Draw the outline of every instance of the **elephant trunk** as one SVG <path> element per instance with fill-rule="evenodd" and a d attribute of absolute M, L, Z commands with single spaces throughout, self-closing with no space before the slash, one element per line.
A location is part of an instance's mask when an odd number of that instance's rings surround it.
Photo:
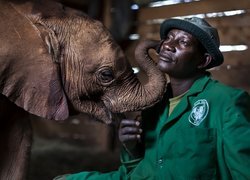
<path fill-rule="evenodd" d="M 148 53 L 149 49 L 155 49 L 159 45 L 158 41 L 149 40 L 145 40 L 139 44 L 136 48 L 135 53 L 135 58 L 140 67 L 146 74 L 147 78 L 147 82 L 144 83 L 140 82 L 138 78 L 133 74 L 129 79 L 127 84 L 130 90 L 126 89 L 120 90 L 116 102 L 119 106 L 113 104 L 113 112 L 120 112 L 137 111 L 142 110 L 151 106 L 158 102 L 163 96 L 166 88 L 166 77 L 157 67 L 155 63 L 152 59 Z M 123 107 L 120 106 L 121 103 L 123 104 Z M 133 86 L 130 85 L 133 84 Z"/>

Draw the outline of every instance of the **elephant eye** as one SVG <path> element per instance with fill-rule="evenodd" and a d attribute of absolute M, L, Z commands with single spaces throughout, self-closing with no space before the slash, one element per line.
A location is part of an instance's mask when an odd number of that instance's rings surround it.
<path fill-rule="evenodd" d="M 108 83 L 112 81 L 113 79 L 114 81 L 114 77 L 113 72 L 111 69 L 104 69 L 100 71 L 99 76 L 101 83 Z"/>

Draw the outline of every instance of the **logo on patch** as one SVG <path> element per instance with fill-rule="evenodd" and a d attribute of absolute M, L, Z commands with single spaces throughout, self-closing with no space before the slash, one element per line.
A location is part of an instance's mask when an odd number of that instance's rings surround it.
<path fill-rule="evenodd" d="M 204 99 L 200 99 L 202 100 L 199 100 L 195 102 L 191 112 L 189 116 L 189 122 L 196 126 L 199 126 L 201 122 L 205 119 L 207 115 L 209 110 L 209 106 L 207 101 Z"/>

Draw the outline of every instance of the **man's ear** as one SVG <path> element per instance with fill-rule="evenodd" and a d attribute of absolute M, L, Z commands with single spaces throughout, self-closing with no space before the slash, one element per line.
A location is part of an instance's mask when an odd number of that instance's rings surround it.
<path fill-rule="evenodd" d="M 205 53 L 203 57 L 203 59 L 201 63 L 198 67 L 198 69 L 206 69 L 206 68 L 210 63 L 212 61 L 212 57 L 209 53 Z"/>

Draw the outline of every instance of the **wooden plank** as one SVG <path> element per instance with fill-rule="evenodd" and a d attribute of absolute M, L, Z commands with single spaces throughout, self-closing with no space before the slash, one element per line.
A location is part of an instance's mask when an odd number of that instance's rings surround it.
<path fill-rule="evenodd" d="M 232 68 L 222 68 L 215 70 L 211 70 L 211 71 L 213 78 L 214 78 L 228 85 L 238 88 L 244 89 L 249 92 L 250 92 L 250 80 L 249 71 L 250 67 L 249 65 L 247 66 L 236 66 Z"/>
<path fill-rule="evenodd" d="M 223 65 L 228 66 L 226 65 L 237 66 L 243 66 L 248 65 L 249 67 L 250 63 L 250 46 L 247 50 L 243 51 L 239 51 L 225 52 L 223 53 L 224 59 L 224 61 Z"/>
<path fill-rule="evenodd" d="M 111 27 L 111 17 L 112 19 L 110 11 L 111 7 L 111 0 L 106 0 L 104 4 L 103 11 L 104 11 L 103 14 L 103 23 L 109 30 Z"/>
<path fill-rule="evenodd" d="M 234 27 L 249 27 L 250 29 L 250 10 L 244 14 L 232 16 L 227 16 L 212 18 L 206 18 L 206 19 L 212 26 L 219 27 L 229 28 Z M 159 30 L 160 23 L 137 23 L 137 30 L 138 32 L 142 31 L 146 31 Z"/>
<path fill-rule="evenodd" d="M 245 9 L 250 9 L 250 4 L 249 0 L 236 0 L 238 1 L 232 0 L 200 0 L 202 1 L 186 3 L 171 5 L 159 7 L 151 8 L 148 7 L 139 9 L 138 15 L 138 19 L 139 21 L 143 21 L 163 18 L 163 19 L 171 17 L 179 16 L 183 16 L 195 14 L 207 13 L 216 12 L 220 12 L 232 10 Z"/>
<path fill-rule="evenodd" d="M 228 45 L 236 45 L 240 44 L 249 45 L 250 47 L 250 28 L 218 28 L 219 33 L 220 37 L 221 44 Z"/>
<path fill-rule="evenodd" d="M 221 44 L 246 44 L 250 45 L 250 13 L 246 13 L 248 14 L 228 17 L 208 18 L 206 19 L 210 24 L 218 29 L 221 41 Z M 148 24 L 144 23 L 139 25 L 135 32 L 139 34 L 141 38 L 158 39 L 159 39 L 160 24 Z"/>
<path fill-rule="evenodd" d="M 250 28 L 242 28 L 238 27 L 240 28 L 218 28 L 218 31 L 220 36 L 220 40 L 222 45 L 237 45 L 241 44 L 250 45 Z M 158 30 L 153 30 L 153 28 L 140 28 L 138 33 L 140 36 L 140 38 L 153 39 L 158 40 L 160 39 L 159 32 L 158 28 L 154 28 Z"/>
<path fill-rule="evenodd" d="M 244 14 L 243 14 L 232 16 L 228 16 L 212 18 L 207 19 L 210 24 L 216 27 L 225 27 L 229 28 L 234 27 L 249 27 L 250 29 L 250 10 L 249 10 Z"/>

